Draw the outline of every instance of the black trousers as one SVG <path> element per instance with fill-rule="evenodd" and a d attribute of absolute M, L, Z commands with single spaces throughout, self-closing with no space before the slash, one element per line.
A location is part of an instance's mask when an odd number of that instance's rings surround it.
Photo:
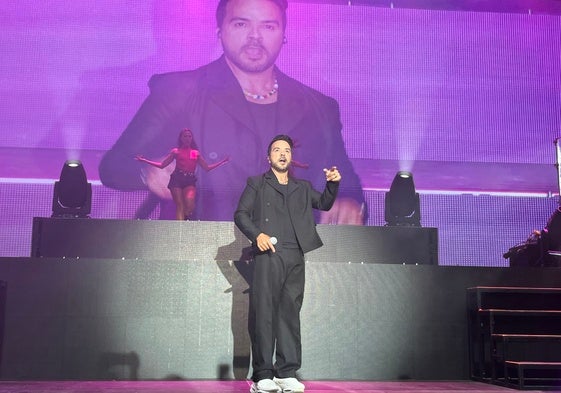
<path fill-rule="evenodd" d="M 295 377 L 297 371 L 301 366 L 301 347 L 300 314 L 303 300 L 305 279 L 305 271 L 304 256 L 300 249 L 277 249 L 276 253 L 267 253 L 256 255 L 255 260 L 255 267 L 250 297 L 249 330 L 252 343 L 252 357 L 253 375 L 252 379 L 256 382 L 262 379 L 277 377 L 282 378 Z M 273 365 L 273 355 L 275 355 L 275 362 Z"/>

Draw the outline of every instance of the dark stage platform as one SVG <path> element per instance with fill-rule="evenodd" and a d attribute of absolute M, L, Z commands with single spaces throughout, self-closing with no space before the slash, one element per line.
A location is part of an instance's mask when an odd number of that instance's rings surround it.
<path fill-rule="evenodd" d="M 220 260 L 229 261 L 250 259 L 252 251 L 248 240 L 232 222 L 144 220 L 71 219 L 34 217 L 31 257 L 98 258 L 144 260 Z M 384 227 L 344 225 L 318 225 L 317 229 L 324 244 L 321 248 L 306 254 L 307 260 L 335 263 L 361 263 L 426 264 L 438 265 L 438 232 L 436 228 L 398 226 Z"/>
<path fill-rule="evenodd" d="M 249 338 L 247 333 L 248 281 L 253 265 L 244 261 L 202 260 L 137 260 L 72 258 L 1 258 L 0 263 L 0 280 L 6 284 L 4 333 L 1 370 L 2 380 L 201 380 L 246 379 L 250 372 Z M 469 380 L 469 368 L 466 289 L 475 286 L 522 286 L 555 287 L 561 282 L 561 268 L 479 268 L 420 265 L 337 263 L 315 260 L 306 264 L 306 288 L 302 313 L 303 364 L 300 375 L 304 380 L 377 381 L 416 380 Z"/>

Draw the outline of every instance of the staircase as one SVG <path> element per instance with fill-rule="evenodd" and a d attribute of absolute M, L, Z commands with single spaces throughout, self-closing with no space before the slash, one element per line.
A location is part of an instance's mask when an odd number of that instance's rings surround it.
<path fill-rule="evenodd" d="M 557 389 L 561 387 L 561 288 L 490 287 L 476 287 L 467 289 L 468 327 L 470 363 L 470 375 L 472 379 L 520 389 Z"/>

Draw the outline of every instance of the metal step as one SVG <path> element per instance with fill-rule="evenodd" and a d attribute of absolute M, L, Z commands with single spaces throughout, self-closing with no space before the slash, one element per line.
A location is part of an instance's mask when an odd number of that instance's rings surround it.
<path fill-rule="evenodd" d="M 507 375 L 507 370 L 505 366 L 505 361 L 523 362 L 561 362 L 561 335 L 506 334 L 493 334 L 491 338 L 490 348 L 491 352 L 491 376 L 492 380 L 501 379 Z"/>
<path fill-rule="evenodd" d="M 468 310 L 476 311 L 486 309 L 549 309 L 554 310 L 559 309 L 561 302 L 561 288 L 539 288 L 517 287 L 475 287 L 467 289 L 467 302 Z"/>
<path fill-rule="evenodd" d="M 538 362 L 516 361 L 505 361 L 505 377 L 501 380 L 497 380 L 497 382 L 503 382 L 505 386 L 514 387 L 520 389 L 559 389 L 561 386 L 561 362 Z"/>
<path fill-rule="evenodd" d="M 495 287 L 475 287 L 467 289 L 467 302 L 470 355 L 470 370 L 472 379 L 517 387 L 532 382 L 534 377 L 538 377 L 537 385 L 557 384 L 558 380 L 556 362 L 561 360 L 561 288 Z M 509 363 L 507 368 L 506 361 L 520 363 L 515 372 L 513 363 Z M 531 364 L 546 364 L 554 366 L 532 367 Z M 538 371 L 549 375 L 535 375 Z M 549 379 L 555 381 L 550 383 Z"/>

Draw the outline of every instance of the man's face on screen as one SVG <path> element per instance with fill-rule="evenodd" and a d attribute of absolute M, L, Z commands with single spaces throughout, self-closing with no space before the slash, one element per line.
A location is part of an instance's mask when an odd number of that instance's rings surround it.
<path fill-rule="evenodd" d="M 230 0 L 227 5 L 224 21 L 219 31 L 219 35 L 227 59 L 242 71 L 251 73 L 264 71 L 274 65 L 283 43 L 284 33 L 282 13 L 276 4 L 268 0 Z"/>

